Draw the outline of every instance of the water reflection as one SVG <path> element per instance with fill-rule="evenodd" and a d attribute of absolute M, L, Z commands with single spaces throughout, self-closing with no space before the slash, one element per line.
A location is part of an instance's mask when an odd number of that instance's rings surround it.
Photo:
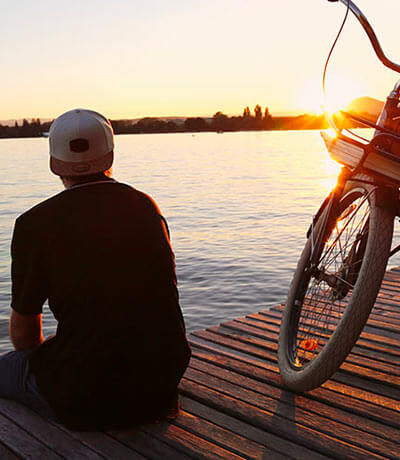
<path fill-rule="evenodd" d="M 168 221 L 175 251 L 182 306 L 189 330 L 210 326 L 227 319 L 263 309 L 276 303 L 284 301 L 292 274 L 305 241 L 305 232 L 321 201 L 335 184 L 339 167 L 326 153 L 318 132 L 249 132 L 245 133 L 202 133 L 194 137 L 189 134 L 135 135 L 117 136 L 116 161 L 113 173 L 117 179 L 131 184 L 154 197 Z M 1 328 L 1 323 L 8 315 L 10 286 L 9 271 L 9 247 L 13 223 L 18 214 L 39 201 L 62 190 L 60 181 L 48 172 L 47 140 L 43 139 L 0 140 L 0 151 L 3 173 L 0 213 L 1 225 L 0 229 L 0 349 L 7 346 L 6 329 Z M 47 311 L 43 322 L 49 333 L 54 329 L 54 325 Z"/>

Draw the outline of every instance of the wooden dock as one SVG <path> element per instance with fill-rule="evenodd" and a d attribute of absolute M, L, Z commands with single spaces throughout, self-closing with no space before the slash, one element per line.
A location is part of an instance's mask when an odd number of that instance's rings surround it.
<path fill-rule="evenodd" d="M 69 431 L 57 424 L 45 421 L 29 410 L 12 401 L 0 400 L 0 459 L 156 459 L 169 460 L 198 458 L 217 459 L 354 459 L 400 459 L 400 268 L 387 272 L 378 298 L 365 330 L 351 354 L 338 372 L 320 388 L 307 394 L 299 395 L 283 390 L 277 367 L 276 351 L 282 306 L 226 322 L 218 326 L 190 334 L 193 357 L 180 387 L 182 412 L 173 422 L 145 425 L 124 431 L 78 433 Z"/>

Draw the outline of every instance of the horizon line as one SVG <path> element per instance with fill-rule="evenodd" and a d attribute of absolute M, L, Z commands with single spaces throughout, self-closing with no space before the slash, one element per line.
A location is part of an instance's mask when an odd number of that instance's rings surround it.
<path fill-rule="evenodd" d="M 165 116 L 159 115 L 150 115 L 131 117 L 110 117 L 109 120 L 141 120 L 146 118 L 165 119 L 176 119 L 199 118 L 213 118 L 214 113 L 213 115 L 192 115 L 188 116 L 180 115 L 169 115 Z M 24 120 L 31 122 L 37 119 L 44 122 L 55 120 L 56 117 L 50 117 L 31 116 L 27 117 L 11 118 L 0 120 L 0 124 L 6 123 L 10 123 L 21 122 Z M 311 111 L 304 110 L 306 111 L 281 111 L 274 113 L 269 112 L 272 117 L 292 116 L 311 115 L 320 115 Z M 233 114 L 222 112 L 229 117 L 237 116 L 241 116 L 241 114 Z"/>

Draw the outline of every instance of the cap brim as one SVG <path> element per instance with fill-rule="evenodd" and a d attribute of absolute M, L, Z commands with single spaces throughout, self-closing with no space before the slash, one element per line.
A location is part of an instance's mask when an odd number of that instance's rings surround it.
<path fill-rule="evenodd" d="M 113 150 L 106 155 L 102 158 L 85 162 L 65 162 L 50 156 L 50 170 L 56 175 L 69 177 L 72 176 L 80 176 L 93 174 L 105 171 L 109 169 L 112 165 L 113 161 Z"/>

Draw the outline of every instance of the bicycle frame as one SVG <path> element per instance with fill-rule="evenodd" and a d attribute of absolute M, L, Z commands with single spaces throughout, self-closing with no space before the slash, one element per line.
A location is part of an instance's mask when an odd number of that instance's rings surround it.
<path fill-rule="evenodd" d="M 331 117 L 327 117 L 328 121 L 338 134 L 338 138 L 350 144 L 354 144 L 364 150 L 363 154 L 356 165 L 350 169 L 349 167 L 343 167 L 338 179 L 338 183 L 335 188 L 324 201 L 314 218 L 307 232 L 307 238 L 312 234 L 315 223 L 321 215 L 327 206 L 334 206 L 344 188 L 346 181 L 350 180 L 355 181 L 361 181 L 354 177 L 357 173 L 363 170 L 366 161 L 369 155 L 373 152 L 388 160 L 396 163 L 400 163 L 400 157 L 382 148 L 384 141 L 388 141 L 400 145 L 400 134 L 385 126 L 385 111 L 388 101 L 396 101 L 396 105 L 400 98 L 400 80 L 389 95 L 386 103 L 377 124 L 353 115 L 342 111 L 341 113 L 376 130 L 374 138 L 367 144 L 363 144 L 342 134 L 335 125 Z M 385 66 L 400 74 L 400 65 L 387 58 L 371 25 L 363 13 L 352 0 L 328 0 L 331 1 L 340 1 L 354 14 L 366 33 L 378 58 Z M 368 169 L 367 173 L 373 178 L 370 183 L 379 187 L 379 201 L 395 210 L 397 216 L 400 216 L 399 181 L 392 180 Z M 400 251 L 400 244 L 390 252 L 390 257 Z"/>

